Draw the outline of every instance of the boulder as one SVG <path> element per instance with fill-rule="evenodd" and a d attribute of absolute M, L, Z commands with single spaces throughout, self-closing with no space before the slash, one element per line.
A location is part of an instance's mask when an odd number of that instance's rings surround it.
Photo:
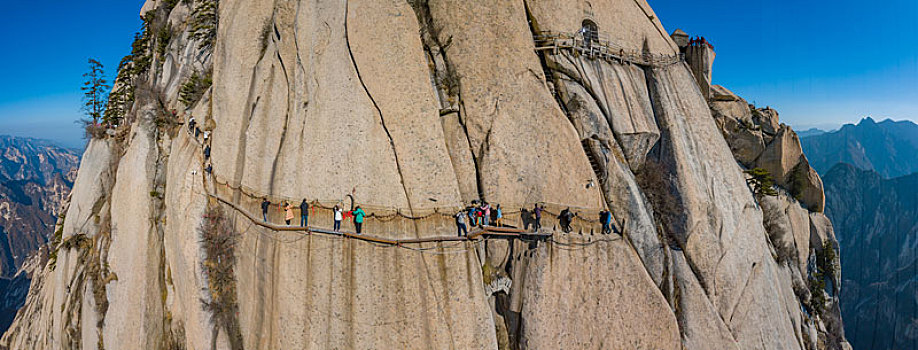
<path fill-rule="evenodd" d="M 712 85 L 711 87 L 712 101 L 722 101 L 726 102 L 733 101 L 738 101 L 742 100 L 741 98 L 725 87 L 718 85 Z"/>
<path fill-rule="evenodd" d="M 792 174 L 791 185 L 791 190 L 795 197 L 811 211 L 816 212 L 823 212 L 825 207 L 825 198 L 824 187 L 821 179 L 817 172 L 810 165 L 805 155 Z"/>
<path fill-rule="evenodd" d="M 764 133 L 769 136 L 774 136 L 779 132 L 782 126 L 779 122 L 778 114 L 776 110 L 767 107 L 765 108 L 757 108 L 752 113 L 753 120 L 756 125 L 759 125 Z"/>
<path fill-rule="evenodd" d="M 753 126 L 751 122 L 741 114 L 737 118 L 729 114 L 743 110 L 749 111 L 744 102 L 739 102 L 714 102 L 712 110 L 716 123 L 727 142 L 736 160 L 748 167 L 752 166 L 756 160 L 766 148 L 762 132 Z"/>
<path fill-rule="evenodd" d="M 767 170 L 773 177 L 777 185 L 788 188 L 791 173 L 800 162 L 803 156 L 800 142 L 796 134 L 788 126 L 782 126 L 779 130 L 773 141 L 771 141 L 755 162 L 755 166 Z"/>
<path fill-rule="evenodd" d="M 782 124 L 774 139 L 766 148 L 755 162 L 755 166 L 767 170 L 773 177 L 777 185 L 785 188 L 810 211 L 817 212 L 823 211 L 825 204 L 825 198 L 822 182 L 815 170 L 811 168 L 801 149 L 799 138 L 788 126 Z"/>
<path fill-rule="evenodd" d="M 710 104 L 712 112 L 715 118 L 728 118 L 736 120 L 739 123 L 751 129 L 756 129 L 757 126 L 753 120 L 751 111 L 745 100 L 740 99 L 735 101 L 712 101 Z"/>
<path fill-rule="evenodd" d="M 778 255 L 777 259 L 780 263 L 787 261 L 788 265 L 796 267 L 800 273 L 806 274 L 806 264 L 810 249 L 810 238 L 811 232 L 809 212 L 795 200 L 782 193 L 777 196 L 764 196 L 759 199 L 763 213 L 763 220 L 770 239 Z"/>
<path fill-rule="evenodd" d="M 736 159 L 745 166 L 751 167 L 765 148 L 765 142 L 761 128 L 754 122 L 751 109 L 747 102 L 722 86 L 716 85 L 712 88 L 713 98 L 709 104 L 714 118 Z"/>
<path fill-rule="evenodd" d="M 826 241 L 832 242 L 836 241 L 833 225 L 827 216 L 823 213 L 814 213 L 809 213 L 810 221 L 810 245 L 814 247 L 822 247 Z"/>

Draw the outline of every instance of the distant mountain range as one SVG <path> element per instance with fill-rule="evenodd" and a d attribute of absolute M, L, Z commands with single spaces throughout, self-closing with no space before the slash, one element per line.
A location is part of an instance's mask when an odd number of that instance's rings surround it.
<path fill-rule="evenodd" d="M 855 349 L 918 349 L 918 277 L 918 189 L 918 173 L 892 179 L 885 179 L 875 171 L 859 169 L 851 165 L 838 163 L 823 176 L 826 198 L 826 213 L 833 223 L 840 247 L 842 276 L 841 309 L 847 338 Z"/>
<path fill-rule="evenodd" d="M 800 133 L 802 146 L 810 163 L 820 174 L 824 174 L 837 163 L 846 163 L 865 170 L 874 170 L 885 178 L 897 177 L 918 172 L 918 125 L 909 121 L 894 121 L 887 119 L 878 123 L 868 117 L 861 120 L 857 125 L 847 124 L 833 132 L 824 132 Z"/>
<path fill-rule="evenodd" d="M 28 254 L 47 241 L 57 217 L 62 201 L 68 196 L 76 175 L 76 170 L 79 159 L 77 151 L 56 146 L 49 142 L 37 139 L 0 136 L 0 277 L 10 277 L 16 273 L 21 263 L 26 260 Z"/>
<path fill-rule="evenodd" d="M 806 130 L 797 132 L 798 137 L 802 137 L 800 138 L 819 135 L 826 133 L 827 131 L 821 129 L 815 128 L 811 128 Z"/>
<path fill-rule="evenodd" d="M 79 157 L 78 151 L 57 146 L 50 142 L 36 139 L 5 136 L 0 135 L 0 331 L 5 331 L 17 310 L 22 304 L 29 287 L 30 273 L 29 267 L 36 267 L 40 263 L 25 264 L 34 253 L 47 242 L 53 231 L 62 202 L 68 197 L 75 178 Z"/>
<path fill-rule="evenodd" d="M 804 151 L 811 164 L 822 176 L 826 198 L 826 213 L 833 223 L 840 247 L 842 280 L 840 302 L 846 336 L 855 349 L 918 349 L 918 238 L 918 125 L 909 121 L 884 120 L 878 123 L 868 117 L 855 124 L 848 124 L 833 132 L 808 131 L 800 134 Z"/>

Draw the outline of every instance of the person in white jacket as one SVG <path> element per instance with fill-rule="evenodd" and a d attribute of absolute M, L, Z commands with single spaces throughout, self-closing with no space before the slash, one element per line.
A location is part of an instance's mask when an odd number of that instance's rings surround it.
<path fill-rule="evenodd" d="M 336 204 L 333 210 L 334 210 L 334 229 L 332 229 L 336 232 L 339 231 L 341 226 L 341 222 L 343 221 L 343 212 L 341 208 L 337 205 Z"/>

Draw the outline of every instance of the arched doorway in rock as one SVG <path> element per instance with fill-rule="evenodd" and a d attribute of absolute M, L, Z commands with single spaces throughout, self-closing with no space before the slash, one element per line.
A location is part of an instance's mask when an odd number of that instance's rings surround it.
<path fill-rule="evenodd" d="M 598 27 L 596 23 L 589 19 L 585 19 L 582 23 L 582 27 L 580 32 L 584 39 L 583 43 L 584 49 L 590 50 L 594 44 L 598 42 L 599 38 L 599 34 Z"/>

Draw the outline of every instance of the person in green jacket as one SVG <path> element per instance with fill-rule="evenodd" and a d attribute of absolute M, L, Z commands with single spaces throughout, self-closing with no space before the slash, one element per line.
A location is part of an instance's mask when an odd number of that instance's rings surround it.
<path fill-rule="evenodd" d="M 359 205 L 356 207 L 357 208 L 350 213 L 354 216 L 354 223 L 357 235 L 358 233 L 359 235 L 362 231 L 362 227 L 366 214 Z"/>

